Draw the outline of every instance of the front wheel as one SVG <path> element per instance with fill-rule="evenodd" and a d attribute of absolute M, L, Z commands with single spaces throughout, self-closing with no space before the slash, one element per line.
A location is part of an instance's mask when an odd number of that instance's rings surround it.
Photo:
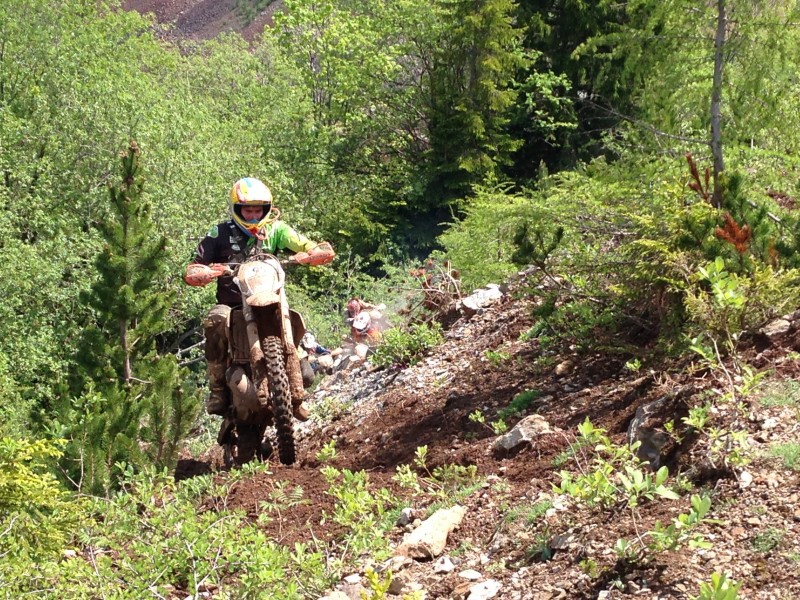
<path fill-rule="evenodd" d="M 291 392 L 288 377 L 285 366 L 283 348 L 280 338 L 276 336 L 267 336 L 261 339 L 262 350 L 266 366 L 268 386 L 275 424 L 279 458 L 281 463 L 288 465 L 293 464 L 296 459 L 296 454 L 293 425 L 292 404 Z"/>

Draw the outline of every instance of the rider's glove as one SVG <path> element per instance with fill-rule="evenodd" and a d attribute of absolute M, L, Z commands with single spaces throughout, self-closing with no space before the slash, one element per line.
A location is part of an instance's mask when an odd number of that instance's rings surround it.
<path fill-rule="evenodd" d="M 210 283 L 215 279 L 228 271 L 228 268 L 224 265 L 219 264 L 205 265 L 197 263 L 187 265 L 184 280 L 189 286 L 204 286 Z"/>
<path fill-rule="evenodd" d="M 314 266 L 323 265 L 332 261 L 336 255 L 330 243 L 326 242 L 322 242 L 308 251 L 295 254 L 292 258 L 293 262 Z"/>

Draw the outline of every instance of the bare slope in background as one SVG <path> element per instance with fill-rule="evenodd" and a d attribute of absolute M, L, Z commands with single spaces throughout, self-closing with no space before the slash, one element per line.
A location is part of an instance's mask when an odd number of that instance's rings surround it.
<path fill-rule="evenodd" d="M 265 27 L 272 25 L 272 16 L 282 5 L 282 0 L 276 0 L 265 9 L 249 24 L 245 25 L 235 9 L 236 0 L 123 0 L 122 9 L 136 11 L 143 14 L 152 13 L 159 24 L 170 26 L 173 35 L 177 38 L 200 40 L 210 39 L 224 32 L 235 31 L 251 41 L 261 33 Z"/>

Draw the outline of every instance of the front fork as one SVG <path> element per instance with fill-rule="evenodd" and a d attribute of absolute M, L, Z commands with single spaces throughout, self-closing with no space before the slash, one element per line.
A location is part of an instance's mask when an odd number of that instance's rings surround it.
<path fill-rule="evenodd" d="M 255 371 L 264 357 L 260 342 L 261 336 L 274 335 L 279 335 L 282 343 L 285 367 L 289 381 L 293 405 L 297 407 L 302 401 L 305 394 L 302 377 L 299 352 L 295 342 L 295 335 L 293 330 L 297 327 L 297 339 L 301 338 L 304 332 L 304 327 L 301 316 L 289 310 L 284 287 L 280 290 L 279 315 L 279 330 L 274 332 L 269 323 L 262 323 L 263 330 L 259 333 L 258 324 L 258 316 L 253 308 L 245 303 L 243 307 L 243 313 L 246 324 L 249 347 L 250 363 Z M 261 382 L 258 391 L 259 402 L 266 406 L 269 402 L 268 384 L 265 373 L 263 377 L 255 379 Z M 275 310 L 271 306 L 265 310 Z M 259 312 L 266 309 L 260 307 Z"/>

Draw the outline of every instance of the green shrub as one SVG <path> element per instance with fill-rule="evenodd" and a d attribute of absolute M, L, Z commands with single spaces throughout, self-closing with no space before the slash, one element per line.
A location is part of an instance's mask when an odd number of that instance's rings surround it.
<path fill-rule="evenodd" d="M 78 505 L 70 501 L 66 491 L 62 489 L 57 479 L 50 471 L 50 462 L 60 457 L 62 442 L 18 440 L 0 437 L 0 555 L 8 559 L 17 556 L 36 558 L 54 554 L 62 550 L 77 519 Z"/>
<path fill-rule="evenodd" d="M 380 367 L 386 367 L 391 365 L 408 366 L 416 363 L 431 349 L 443 342 L 443 336 L 441 326 L 435 322 L 433 324 L 421 323 L 412 325 L 408 331 L 398 328 L 392 328 L 384 332 L 383 338 L 371 360 L 374 365 Z"/>
<path fill-rule="evenodd" d="M 711 581 L 701 584 L 700 589 L 700 594 L 693 600 L 739 600 L 738 591 L 741 584 L 727 579 L 726 575 L 721 573 L 715 573 L 711 575 Z"/>
<path fill-rule="evenodd" d="M 769 407 L 777 407 L 790 406 L 797 407 L 800 403 L 800 382 L 793 380 L 786 380 L 782 381 L 777 381 L 768 385 L 759 399 L 760 406 Z"/>
<path fill-rule="evenodd" d="M 514 396 L 509 405 L 498 412 L 498 416 L 500 419 L 504 419 L 515 416 L 526 411 L 535 400 L 541 396 L 541 392 L 536 390 L 526 390 Z"/>
<path fill-rule="evenodd" d="M 800 469 L 800 444 L 796 443 L 787 443 L 783 444 L 777 444 L 772 446 L 769 451 L 769 456 L 780 459 L 782 462 L 785 468 L 796 471 Z"/>

